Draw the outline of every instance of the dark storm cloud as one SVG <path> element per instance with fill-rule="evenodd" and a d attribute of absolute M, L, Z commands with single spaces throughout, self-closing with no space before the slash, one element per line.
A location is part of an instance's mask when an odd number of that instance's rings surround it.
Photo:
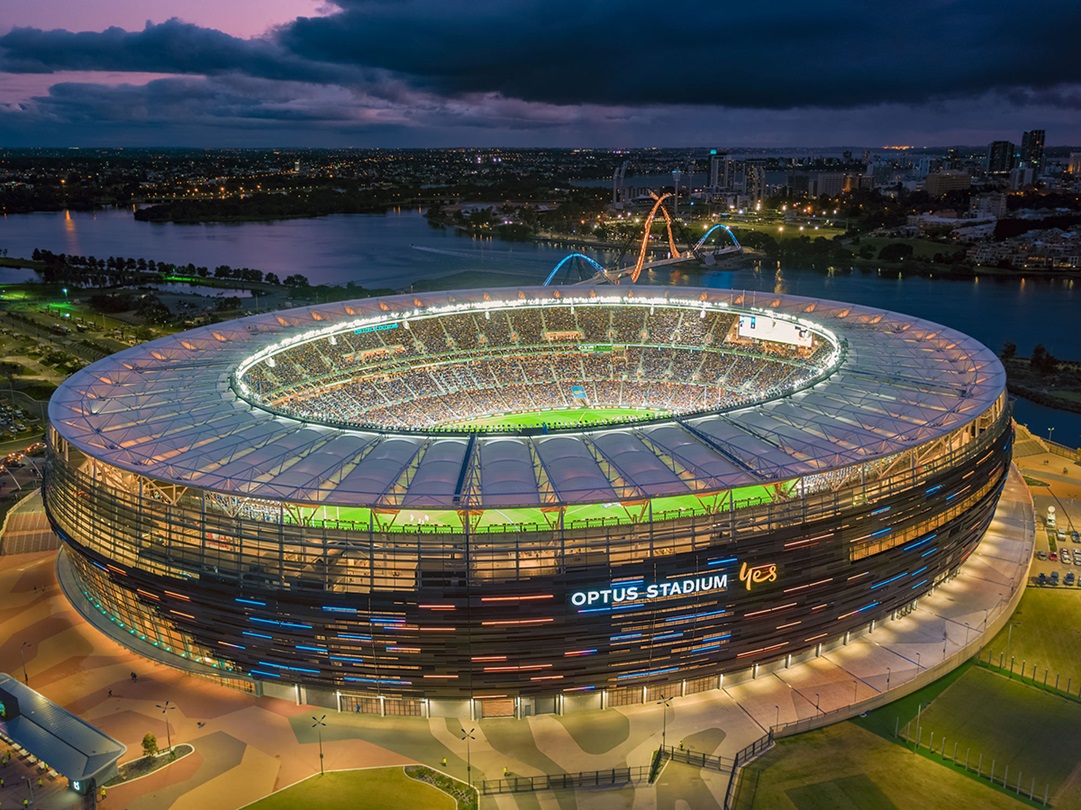
<path fill-rule="evenodd" d="M 1081 61 L 1075 58 L 1076 32 L 1081 26 L 1081 4 L 1054 0 L 959 2 L 941 0 L 883 3 L 837 0 L 819 2 L 725 3 L 590 0 L 470 0 L 464 3 L 441 0 L 339 0 L 340 12 L 321 18 L 302 18 L 278 31 L 279 41 L 291 51 L 310 60 L 385 68 L 442 93 L 495 92 L 520 99 L 558 103 L 642 104 L 665 103 L 775 109 L 807 106 L 846 107 L 885 102 L 918 103 L 931 98 L 978 94 L 989 89 L 1042 88 L 1081 81 Z"/>
<path fill-rule="evenodd" d="M 682 0 L 658 4 L 655 0 L 394 0 L 339 0 L 329 16 L 298 19 L 262 38 L 242 39 L 174 19 L 133 33 L 117 28 L 79 33 L 20 28 L 0 37 L 0 71 L 101 70 L 213 75 L 226 73 L 365 88 L 391 78 L 385 90 L 406 86 L 447 97 L 489 94 L 548 104 L 648 105 L 673 104 L 755 109 L 806 107 L 847 108 L 879 103 L 921 103 L 930 99 L 972 96 L 991 90 L 1038 94 L 1070 104 L 1073 94 L 1056 89 L 1081 82 L 1081 60 L 1074 59 L 1076 31 L 1081 27 L 1081 3 L 1030 0 L 1022 7 L 1013 0 L 920 0 L 891 3 L 839 0 L 729 4 Z"/>
<path fill-rule="evenodd" d="M 101 32 L 79 32 L 17 28 L 0 37 L 0 70 L 12 73 L 47 73 L 59 70 L 116 71 L 191 74 L 237 73 L 273 79 L 324 82 L 343 81 L 350 73 L 356 78 L 356 70 L 300 58 L 286 52 L 273 41 L 265 39 L 240 39 L 215 30 L 200 27 L 172 19 L 160 24 L 148 23 L 142 31 L 132 32 L 113 27 Z"/>

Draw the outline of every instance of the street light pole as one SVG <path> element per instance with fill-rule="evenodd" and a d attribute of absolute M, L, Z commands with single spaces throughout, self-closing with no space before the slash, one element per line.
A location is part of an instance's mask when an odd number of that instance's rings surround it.
<path fill-rule="evenodd" d="M 156 704 L 157 708 L 161 709 L 165 721 L 167 736 L 167 744 L 170 754 L 172 753 L 171 734 L 167 712 L 177 709 L 175 705 L 166 700 L 163 704 Z"/>
<path fill-rule="evenodd" d="M 775 726 L 779 726 L 779 705 L 775 705 L 776 713 L 776 715 Z"/>
<path fill-rule="evenodd" d="M 472 788 L 471 775 L 471 754 L 470 741 L 475 739 L 474 735 L 475 727 L 466 732 L 463 726 L 460 730 L 462 736 L 459 738 L 466 742 L 467 750 L 467 784 Z"/>
<path fill-rule="evenodd" d="M 1009 655 L 1011 647 L 1012 635 L 1012 631 L 1014 627 L 1018 626 L 1022 623 L 1018 621 L 1019 622 L 1011 622 L 1008 629 L 1008 633 L 1006 655 Z"/>
<path fill-rule="evenodd" d="M 312 727 L 317 729 L 319 752 L 320 776 L 324 775 L 324 757 L 322 743 L 321 732 L 323 727 L 326 727 L 325 719 L 326 715 L 324 714 L 321 718 L 316 718 L 313 714 L 312 719 L 314 722 Z"/>
<path fill-rule="evenodd" d="M 24 683 L 28 686 L 28 677 L 25 656 L 25 650 L 32 645 L 28 642 L 23 642 L 20 647 L 20 653 L 24 677 Z"/>
<path fill-rule="evenodd" d="M 661 700 L 656 705 L 662 705 L 663 720 L 662 721 L 662 752 L 666 744 L 666 733 L 667 713 L 667 709 L 669 706 L 672 698 L 664 696 L 662 693 L 660 696 Z"/>

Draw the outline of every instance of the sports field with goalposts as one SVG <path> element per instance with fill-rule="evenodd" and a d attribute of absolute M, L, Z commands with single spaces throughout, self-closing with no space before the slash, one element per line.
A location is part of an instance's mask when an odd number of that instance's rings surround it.
<path fill-rule="evenodd" d="M 481 418 L 448 423 L 447 427 L 466 429 L 488 430 L 541 428 L 545 426 L 552 428 L 574 428 L 606 423 L 641 420 L 665 415 L 663 411 L 649 409 L 584 407 L 553 410 L 542 410 L 501 414 Z"/>

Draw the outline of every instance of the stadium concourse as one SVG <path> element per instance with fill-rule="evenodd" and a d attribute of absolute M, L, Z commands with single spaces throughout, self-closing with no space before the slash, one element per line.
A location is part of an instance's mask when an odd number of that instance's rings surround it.
<path fill-rule="evenodd" d="M 565 716 L 543 715 L 520 721 L 367 716 L 329 711 L 322 742 L 327 770 L 396 765 L 418 761 L 464 780 L 467 750 L 456 728 L 475 728 L 470 754 L 474 780 L 500 777 L 504 770 L 523 776 L 648 764 L 666 726 L 668 743 L 728 758 L 775 726 L 781 734 L 832 723 L 895 699 L 935 679 L 969 657 L 1005 624 L 1023 592 L 1032 555 L 1035 527 L 1031 498 L 1018 472 L 1012 472 L 988 531 L 958 575 L 918 601 L 913 610 L 806 662 L 731 675 L 723 688 L 673 700 L 665 719 L 656 703 Z M 232 810 L 319 772 L 319 746 L 310 716 L 325 710 L 291 701 L 254 697 L 129 651 L 124 631 L 105 619 L 94 626 L 72 607 L 57 585 L 55 551 L 0 555 L 0 661 L 18 662 L 20 644 L 28 644 L 26 660 L 29 685 L 127 745 L 132 758 L 138 756 L 142 736 L 149 731 L 162 740 L 167 735 L 160 706 L 168 699 L 177 709 L 169 715 L 173 743 L 192 743 L 196 753 L 146 778 L 110 788 L 105 805 L 137 810 Z M 624 806 L 721 808 L 727 775 L 703 770 L 661 792 L 657 787 L 644 784 L 622 790 Z M 36 776 L 36 769 L 17 757 L 4 772 L 8 777 L 0 795 L 3 806 L 17 807 L 28 794 L 20 775 Z M 50 810 L 76 810 L 83 800 L 53 779 L 35 794 L 34 806 Z M 550 793 L 481 797 L 483 809 L 565 806 Z M 578 808 L 611 807 L 614 791 L 587 790 L 574 796 Z"/>

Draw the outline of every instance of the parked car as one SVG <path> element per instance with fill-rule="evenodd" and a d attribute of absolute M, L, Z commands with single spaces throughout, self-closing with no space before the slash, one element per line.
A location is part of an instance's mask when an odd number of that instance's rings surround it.
<path fill-rule="evenodd" d="M 1066 574 L 1064 581 L 1065 585 L 1070 586 L 1074 585 L 1075 579 L 1075 574 L 1072 570 Z"/>
<path fill-rule="evenodd" d="M 1045 573 L 1041 572 L 1038 577 L 1037 582 L 1039 586 L 1044 586 L 1047 582 L 1047 577 Z"/>
<path fill-rule="evenodd" d="M 1058 561 L 1058 555 L 1055 551 L 1051 551 L 1049 555 L 1050 562 L 1051 561 Z"/>
<path fill-rule="evenodd" d="M 1068 565 L 1072 562 L 1070 553 L 1068 549 L 1063 549 L 1060 553 L 1060 561 L 1064 564 Z"/>
<path fill-rule="evenodd" d="M 1060 582 L 1059 571 L 1053 571 L 1050 576 L 1050 584 L 1053 586 L 1058 586 Z"/>
<path fill-rule="evenodd" d="M 1039 550 L 1036 555 L 1038 560 L 1048 560 L 1048 552 L 1041 550 Z"/>
<path fill-rule="evenodd" d="M 1081 543 L 1081 534 L 1077 530 L 1073 530 L 1071 534 L 1071 539 L 1073 543 Z"/>

